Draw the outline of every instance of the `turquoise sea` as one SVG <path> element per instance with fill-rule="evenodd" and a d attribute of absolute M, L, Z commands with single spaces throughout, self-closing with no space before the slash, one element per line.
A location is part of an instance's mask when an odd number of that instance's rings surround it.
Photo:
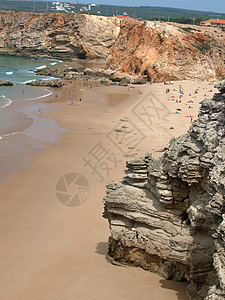
<path fill-rule="evenodd" d="M 39 87 L 29 86 L 24 83 L 35 80 L 46 80 L 51 79 L 48 77 L 35 75 L 35 70 L 47 67 L 50 68 L 64 67 L 64 62 L 56 60 L 40 59 L 30 59 L 19 57 L 12 57 L 0 56 L 0 80 L 11 80 L 15 85 L 11 87 L 0 86 L 0 164 L 1 168 L 0 177 L 0 183 L 4 182 L 14 174 L 27 168 L 34 155 L 39 155 L 48 143 L 53 143 L 59 140 L 59 136 L 66 131 L 53 119 L 48 118 L 47 114 L 55 110 L 55 108 L 44 102 L 40 101 L 34 101 L 32 100 L 43 98 L 51 94 L 51 91 L 45 87 Z M 41 107 L 42 113 L 37 113 Z"/>
<path fill-rule="evenodd" d="M 28 82 L 38 80 L 47 80 L 52 79 L 51 77 L 41 76 L 35 74 L 35 70 L 42 69 L 47 67 L 53 69 L 59 67 L 63 64 L 65 64 L 61 61 L 52 59 L 33 59 L 21 57 L 5 56 L 0 56 L 0 80 L 9 80 L 13 82 L 15 86 L 11 87 L 0 87 L 0 107 L 4 107 L 8 105 L 13 101 L 17 100 L 34 99 L 47 95 L 49 92 L 42 88 L 35 88 L 25 85 Z"/>
<path fill-rule="evenodd" d="M 23 100 L 30 100 L 30 101 L 46 97 L 52 93 L 48 88 L 44 87 L 37 87 L 26 85 L 27 82 L 38 80 L 48 80 L 53 78 L 45 76 L 36 75 L 35 70 L 42 69 L 47 67 L 52 69 L 64 66 L 64 62 L 58 60 L 52 59 L 34 59 L 21 57 L 5 56 L 0 56 L 0 80 L 9 80 L 13 82 L 14 86 L 10 87 L 6 86 L 0 86 L 0 138 L 5 135 L 10 134 L 18 129 L 21 130 L 21 124 L 28 125 L 24 118 L 23 122 L 21 117 L 18 118 L 18 114 L 8 110 L 13 102 Z"/>

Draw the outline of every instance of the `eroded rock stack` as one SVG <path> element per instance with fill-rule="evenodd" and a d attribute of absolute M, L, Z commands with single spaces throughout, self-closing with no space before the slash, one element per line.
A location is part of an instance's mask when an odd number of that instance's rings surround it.
<path fill-rule="evenodd" d="M 171 140 L 163 156 L 158 160 L 153 159 L 148 153 L 145 158 L 127 162 L 128 169 L 123 182 L 112 182 L 108 184 L 106 195 L 104 199 L 105 206 L 104 217 L 108 219 L 111 232 L 109 240 L 109 248 L 108 257 L 111 262 L 117 264 L 126 264 L 143 267 L 143 268 L 157 273 L 165 278 L 181 281 L 188 281 L 187 293 L 193 299 L 224 299 L 225 295 L 225 81 L 217 86 L 220 92 L 214 95 L 212 99 L 206 99 L 202 101 L 198 120 L 194 121 L 187 134 Z"/>
<path fill-rule="evenodd" d="M 129 184 L 133 186 L 143 188 L 146 186 L 148 177 L 147 175 L 147 171 L 148 161 L 149 157 L 147 156 L 143 158 L 134 159 L 126 162 L 127 170 L 125 172 L 126 176 L 124 178 L 125 181 Z M 151 155 L 150 158 L 151 160 Z"/>

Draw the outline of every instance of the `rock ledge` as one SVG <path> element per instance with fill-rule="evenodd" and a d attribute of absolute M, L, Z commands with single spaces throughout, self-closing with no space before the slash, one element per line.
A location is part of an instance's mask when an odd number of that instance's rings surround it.
<path fill-rule="evenodd" d="M 106 195 L 104 199 L 104 217 L 108 219 L 111 233 L 109 240 L 108 260 L 114 264 L 139 266 L 147 270 L 154 272 L 167 279 L 173 279 L 179 281 L 188 281 L 187 293 L 193 299 L 211 299 L 220 300 L 225 299 L 225 147 L 225 81 L 217 85 L 220 92 L 214 95 L 212 99 L 206 99 L 202 101 L 198 120 L 194 121 L 187 134 L 171 140 L 163 156 L 158 160 L 153 159 L 149 153 L 144 157 L 127 162 L 127 168 L 123 182 L 112 182 L 107 185 Z"/>

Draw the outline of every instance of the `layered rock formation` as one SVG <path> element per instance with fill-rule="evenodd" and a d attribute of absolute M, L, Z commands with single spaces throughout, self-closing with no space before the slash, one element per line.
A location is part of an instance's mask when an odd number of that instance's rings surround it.
<path fill-rule="evenodd" d="M 0 53 L 15 55 L 55 57 L 60 58 L 107 58 L 110 49 L 114 43 L 119 31 L 119 27 L 117 19 L 69 13 L 65 14 L 59 13 L 37 14 L 21 12 L 6 12 L 0 11 Z"/>
<path fill-rule="evenodd" d="M 126 73 L 134 75 L 146 75 L 150 81 L 160 82 L 161 81 L 190 79 L 205 80 L 210 80 L 219 79 L 225 75 L 224 63 L 225 59 L 225 51 L 224 53 L 225 40 L 223 32 L 219 29 L 206 28 L 199 26 L 182 25 L 157 22 L 139 22 L 132 20 L 121 21 L 120 32 L 108 58 L 107 66 L 114 70 L 118 70 L 122 73 Z"/>
<path fill-rule="evenodd" d="M 107 191 L 104 200 L 105 209 L 104 217 L 108 219 L 111 233 L 109 240 L 108 259 L 115 264 L 127 264 L 141 267 L 147 270 L 157 273 L 165 278 L 181 281 L 188 281 L 187 293 L 193 299 L 225 299 L 225 294 L 225 81 L 218 86 L 220 93 L 215 94 L 212 99 L 206 99 L 202 101 L 198 120 L 194 121 L 187 134 L 171 140 L 162 157 L 158 160 L 153 159 L 149 153 L 142 158 L 128 161 L 126 175 L 123 182 L 112 182 L 107 185 Z"/>
<path fill-rule="evenodd" d="M 224 48 L 225 44 L 224 33 L 219 29 L 206 28 L 198 26 L 182 25 L 158 22 L 146 22 L 135 20 L 120 20 L 116 18 L 111 18 L 70 13 L 43 13 L 39 14 L 20 12 L 8 12 L 0 11 L 0 54 L 19 55 L 37 57 L 54 57 L 62 59 L 84 58 L 95 59 L 107 59 L 106 67 L 107 71 L 113 70 L 116 76 L 146 77 L 150 81 L 160 81 L 189 79 L 212 80 L 225 76 L 224 62 L 225 58 Z"/>

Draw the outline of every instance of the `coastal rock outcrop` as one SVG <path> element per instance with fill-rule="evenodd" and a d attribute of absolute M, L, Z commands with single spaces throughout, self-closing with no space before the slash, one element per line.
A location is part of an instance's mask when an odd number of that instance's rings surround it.
<path fill-rule="evenodd" d="M 147 81 L 156 82 L 190 79 L 205 80 L 212 80 L 219 79 L 225 76 L 224 62 L 225 58 L 225 43 L 224 32 L 219 28 L 211 28 L 200 26 L 175 24 L 163 22 L 150 22 L 131 19 L 123 20 L 113 17 L 96 16 L 76 13 L 45 13 L 9 12 L 0 11 L 0 54 L 34 57 L 46 57 L 64 59 L 104 59 L 107 63 L 98 75 L 112 73 L 117 77 L 126 77 L 129 81 L 136 80 L 139 84 Z"/>
<path fill-rule="evenodd" d="M 65 14 L 61 13 L 39 13 L 13 12 L 8 12 L 0 11 L 0 53 L 4 54 L 30 56 L 37 57 L 54 57 L 63 59 L 80 58 L 88 58 L 92 59 L 101 58 L 106 58 L 119 32 L 119 22 L 114 18 L 110 18 L 70 13 Z"/>
<path fill-rule="evenodd" d="M 8 80 L 2 81 L 1 79 L 0 81 L 0 86 L 13 86 L 14 85 L 12 81 Z"/>
<path fill-rule="evenodd" d="M 224 32 L 219 28 L 207 28 L 200 26 L 185 25 L 159 22 L 146 21 L 142 22 L 134 20 L 121 21 L 120 32 L 112 48 L 109 56 L 107 60 L 107 67 L 121 72 L 122 74 L 127 73 L 131 75 L 138 75 L 147 76 L 148 80 L 154 82 L 159 82 L 171 80 L 183 80 L 187 79 L 208 80 L 220 79 L 225 76 L 225 54 L 224 50 L 225 44 Z"/>
<path fill-rule="evenodd" d="M 63 85 L 63 83 L 57 80 L 51 80 L 43 81 L 39 80 L 41 81 L 31 81 L 26 83 L 26 85 L 37 86 L 55 87 L 62 87 Z"/>
<path fill-rule="evenodd" d="M 204 99 L 201 103 L 199 118 L 194 121 L 187 134 L 171 140 L 169 146 L 165 148 L 165 153 L 160 159 L 156 160 L 148 153 L 144 157 L 127 162 L 126 176 L 122 182 L 112 182 L 107 185 L 106 195 L 104 199 L 104 217 L 108 219 L 111 233 L 109 240 L 108 258 L 110 262 L 120 265 L 135 265 L 156 273 L 165 278 L 188 282 L 187 293 L 193 299 L 213 299 L 221 300 L 225 298 L 225 81 L 217 85 L 220 92 L 215 94 L 212 99 Z"/>

